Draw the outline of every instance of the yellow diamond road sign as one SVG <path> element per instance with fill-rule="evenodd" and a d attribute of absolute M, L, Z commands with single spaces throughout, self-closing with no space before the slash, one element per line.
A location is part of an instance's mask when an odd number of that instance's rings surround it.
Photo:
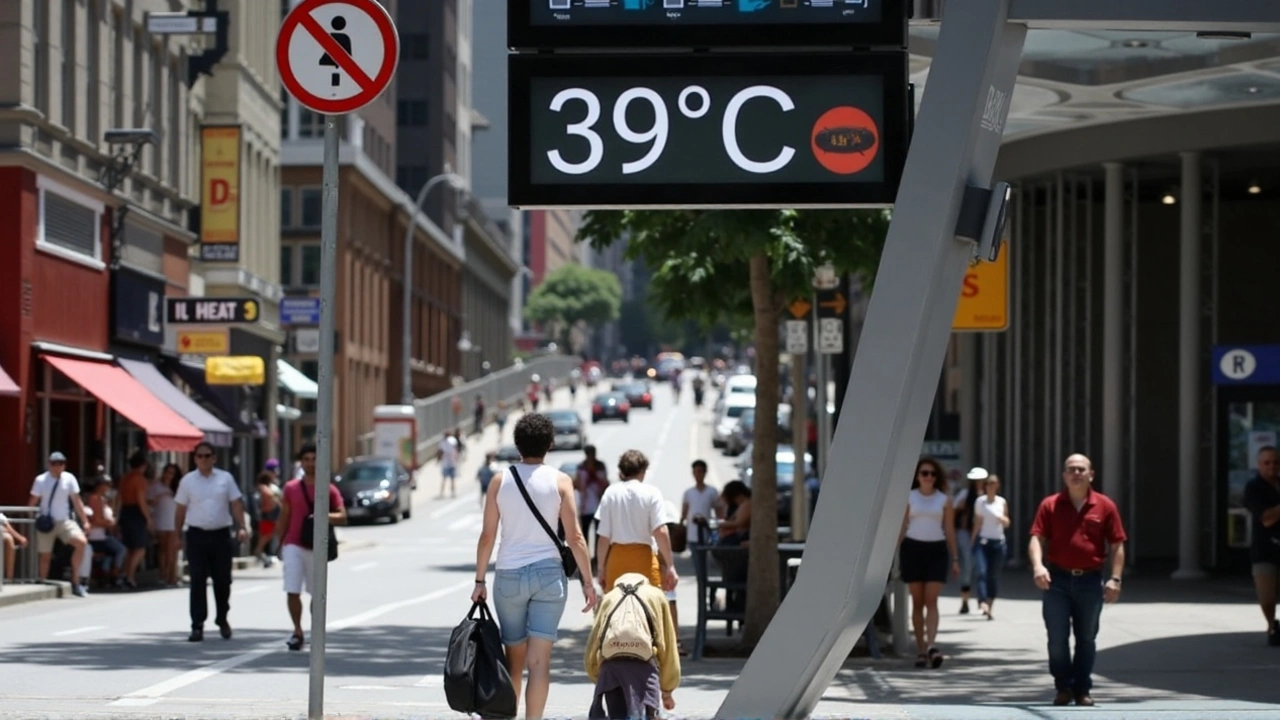
<path fill-rule="evenodd" d="M 229 332 L 226 328 L 218 330 L 182 331 L 177 332 L 176 340 L 178 351 L 183 354 L 200 355 L 225 355 L 229 353 Z"/>

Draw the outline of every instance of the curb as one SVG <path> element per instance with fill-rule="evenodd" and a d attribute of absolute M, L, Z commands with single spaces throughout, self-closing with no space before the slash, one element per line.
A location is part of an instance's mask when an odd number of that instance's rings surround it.
<path fill-rule="evenodd" d="M 70 584 L 62 581 L 48 581 L 39 585 L 6 586 L 10 588 L 21 587 L 25 589 L 21 593 L 10 589 L 0 592 L 0 608 L 33 602 L 64 597 L 70 595 Z M 25 588 L 36 588 L 29 590 Z"/>

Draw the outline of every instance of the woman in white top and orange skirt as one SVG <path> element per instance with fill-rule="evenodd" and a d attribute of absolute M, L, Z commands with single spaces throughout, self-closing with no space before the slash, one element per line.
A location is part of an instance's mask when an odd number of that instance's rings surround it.
<path fill-rule="evenodd" d="M 946 491 L 946 479 L 941 463 L 931 458 L 923 458 L 918 461 L 900 536 L 899 566 L 903 582 L 907 584 L 912 600 L 913 629 L 918 651 L 916 666 L 937 668 L 943 663 L 943 656 L 935 646 L 939 622 L 938 599 L 950 571 L 953 576 L 959 576 L 960 566 L 954 529 L 954 507 Z"/>

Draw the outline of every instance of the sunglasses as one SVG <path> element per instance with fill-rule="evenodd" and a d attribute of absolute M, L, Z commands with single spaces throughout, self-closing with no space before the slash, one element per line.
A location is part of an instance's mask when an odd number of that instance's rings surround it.
<path fill-rule="evenodd" d="M 920 470 L 917 474 L 922 477 L 936 477 L 935 471 L 931 470 Z"/>
<path fill-rule="evenodd" d="M 213 458 L 215 454 L 209 453 L 197 453 L 194 458 L 200 459 L 204 459 Z"/>

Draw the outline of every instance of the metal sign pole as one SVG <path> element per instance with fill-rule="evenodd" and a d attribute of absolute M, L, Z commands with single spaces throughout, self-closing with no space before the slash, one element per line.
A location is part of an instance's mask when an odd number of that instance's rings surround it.
<path fill-rule="evenodd" d="M 320 346 L 319 355 L 316 440 L 317 446 L 314 510 L 312 613 L 310 667 L 309 720 L 322 720 L 324 697 L 329 522 L 333 440 L 333 405 L 337 266 L 336 245 L 339 170 L 338 161 L 338 138 L 336 115 L 325 115 L 325 123 L 322 185 Z"/>

